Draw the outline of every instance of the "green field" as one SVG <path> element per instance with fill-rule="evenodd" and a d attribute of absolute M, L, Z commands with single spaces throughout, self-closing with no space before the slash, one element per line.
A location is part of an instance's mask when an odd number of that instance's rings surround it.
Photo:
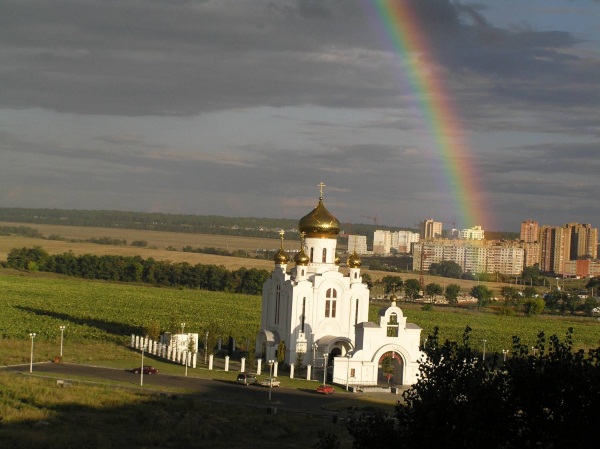
<path fill-rule="evenodd" d="M 170 289 L 84 280 L 40 273 L 25 273 L 0 268 L 0 337 L 5 340 L 4 349 L 0 349 L 0 363 L 5 364 L 10 360 L 10 341 L 28 341 L 30 332 L 37 333 L 36 342 L 55 345 L 60 338 L 59 326 L 66 325 L 65 342 L 92 345 L 104 342 L 112 345 L 126 346 L 132 333 L 141 334 L 151 321 L 158 321 L 162 330 L 176 330 L 181 322 L 186 322 L 185 331 L 203 333 L 207 329 L 211 331 L 211 337 L 235 337 L 239 342 L 253 341 L 260 324 L 260 297 L 195 290 Z M 423 311 L 418 305 L 398 303 L 409 320 L 423 328 L 423 340 L 438 325 L 442 339 L 459 340 L 466 325 L 472 328 L 472 345 L 478 348 L 486 338 L 486 350 L 491 353 L 511 348 L 513 335 L 518 335 L 526 345 L 534 345 L 539 331 L 544 331 L 546 335 L 556 334 L 563 337 L 569 327 L 575 328 L 574 343 L 577 349 L 600 346 L 600 323 L 595 318 L 550 316 L 526 317 L 497 315 L 488 310 L 449 308 L 437 306 L 431 311 Z M 377 312 L 382 305 L 372 304 L 370 321 L 377 322 Z"/>

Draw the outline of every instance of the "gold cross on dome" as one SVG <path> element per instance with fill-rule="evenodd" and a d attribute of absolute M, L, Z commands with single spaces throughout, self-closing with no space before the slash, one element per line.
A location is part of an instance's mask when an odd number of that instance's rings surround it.
<path fill-rule="evenodd" d="M 281 230 L 277 233 L 279 233 L 282 243 L 283 242 L 285 231 L 283 230 Z"/>
<path fill-rule="evenodd" d="M 323 187 L 326 187 L 326 185 L 322 182 L 321 181 L 319 185 L 318 183 L 318 187 L 320 188 L 320 197 L 322 200 L 323 196 Z"/>

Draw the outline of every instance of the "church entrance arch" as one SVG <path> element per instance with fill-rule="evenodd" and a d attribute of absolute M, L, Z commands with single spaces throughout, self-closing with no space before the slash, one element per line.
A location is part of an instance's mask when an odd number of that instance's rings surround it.
<path fill-rule="evenodd" d="M 401 354 L 395 351 L 390 351 L 383 354 L 378 361 L 378 374 L 377 379 L 379 385 L 384 385 L 388 386 L 395 385 L 402 385 L 403 383 L 404 361 Z"/>

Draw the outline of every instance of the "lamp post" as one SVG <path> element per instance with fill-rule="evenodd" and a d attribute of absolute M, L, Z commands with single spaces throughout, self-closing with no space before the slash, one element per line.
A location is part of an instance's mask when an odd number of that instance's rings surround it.
<path fill-rule="evenodd" d="M 66 327 L 67 326 L 61 325 L 59 328 L 61 332 L 60 352 L 60 357 L 64 356 L 63 355 L 63 345 L 64 331 Z"/>
<path fill-rule="evenodd" d="M 206 366 L 207 362 L 207 353 L 208 349 L 207 344 L 208 346 L 208 341 L 209 331 L 206 331 L 205 336 L 204 356 L 204 362 Z"/>
<path fill-rule="evenodd" d="M 181 324 L 181 334 L 184 334 L 184 329 L 186 324 L 187 323 L 183 322 Z"/>
<path fill-rule="evenodd" d="M 269 369 L 269 401 L 271 401 L 272 389 L 272 369 L 274 364 L 274 360 L 270 360 L 268 361 Z"/>
<path fill-rule="evenodd" d="M 506 362 L 506 358 L 509 351 L 505 349 L 502 351 L 503 355 L 503 362 Z"/>
<path fill-rule="evenodd" d="M 326 384 L 327 368 L 327 364 L 328 354 L 326 353 L 324 353 L 324 380 L 323 384 Z"/>
<path fill-rule="evenodd" d="M 350 359 L 350 354 L 346 353 L 345 358 L 346 356 L 347 362 L 347 372 L 346 387 L 346 391 L 348 391 L 349 387 L 349 377 L 350 367 L 349 363 Z"/>
<path fill-rule="evenodd" d="M 488 340 L 484 339 L 482 340 L 483 342 L 483 348 L 482 361 L 485 362 L 486 348 L 486 341 Z"/>
<path fill-rule="evenodd" d="M 33 363 L 34 344 L 34 338 L 36 337 L 36 333 L 30 333 L 29 335 L 31 339 L 31 345 L 30 364 L 30 368 L 29 372 L 32 373 Z"/>
<path fill-rule="evenodd" d="M 536 356 L 537 352 L 537 348 L 533 346 L 532 345 L 533 356 Z"/>

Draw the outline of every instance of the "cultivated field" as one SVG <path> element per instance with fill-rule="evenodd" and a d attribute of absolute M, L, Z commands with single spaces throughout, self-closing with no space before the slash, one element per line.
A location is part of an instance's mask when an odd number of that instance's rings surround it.
<path fill-rule="evenodd" d="M 0 268 L 0 287 L 2 307 L 0 311 L 0 336 L 4 339 L 26 341 L 30 332 L 37 332 L 38 340 L 56 342 L 60 337 L 59 325 L 67 325 L 66 337 L 71 342 L 104 342 L 120 345 L 126 344 L 131 333 L 140 333 L 153 321 L 158 321 L 162 330 L 176 330 L 181 322 L 186 322 L 186 330 L 203 334 L 205 330 L 211 330 L 211 336 L 234 337 L 240 342 L 253 341 L 260 324 L 260 297 L 207 291 L 160 288 L 138 285 L 127 285 L 85 280 L 41 273 L 23 273 Z M 528 346 L 535 344 L 537 334 L 542 329 L 548 337 L 551 333 L 563 337 L 569 327 L 575 328 L 575 346 L 580 347 L 595 347 L 600 345 L 600 326 L 595 318 L 544 316 L 535 317 L 497 316 L 489 310 L 481 311 L 436 306 L 432 311 L 423 311 L 419 305 L 398 303 L 409 320 L 423 328 L 422 338 L 426 338 L 435 326 L 439 326 L 441 339 L 460 340 L 463 331 L 468 324 L 473 330 L 472 337 L 473 347 L 478 347 L 483 339 L 487 339 L 487 350 L 492 353 L 511 348 L 513 334 L 521 337 Z M 369 321 L 378 322 L 378 311 L 383 304 L 372 304 Z M 0 347 L 0 365 L 17 361 L 5 359 L 10 356 Z"/>
<path fill-rule="evenodd" d="M 251 268 L 261 268 L 270 270 L 274 267 L 271 260 L 231 257 L 197 253 L 181 252 L 182 248 L 189 245 L 194 248 L 214 247 L 231 251 L 240 250 L 247 251 L 250 255 L 258 249 L 276 250 L 280 244 L 278 240 L 258 238 L 200 234 L 105 228 L 47 225 L 0 222 L 0 226 L 24 226 L 38 230 L 43 236 L 58 235 L 68 240 L 86 240 L 92 238 L 108 237 L 127 241 L 128 245 L 102 245 L 85 242 L 74 242 L 28 238 L 16 236 L 0 236 L 0 260 L 5 260 L 9 251 L 15 248 L 39 246 L 51 254 L 59 254 L 70 251 L 77 255 L 87 254 L 100 255 L 117 255 L 132 256 L 139 255 L 143 258 L 151 257 L 157 260 L 167 260 L 173 262 L 181 262 L 222 265 L 231 270 L 236 270 L 242 267 Z M 424 283 L 437 282 L 443 287 L 451 283 L 460 285 L 463 293 L 469 291 L 478 282 L 458 279 L 451 279 L 425 275 Z M 375 281 L 395 273 L 364 269 Z M 297 249 L 300 243 L 296 241 L 284 241 L 284 248 L 289 251 Z M 148 248 L 132 247 L 131 243 L 137 240 L 148 241 Z M 485 285 L 497 291 L 506 284 L 486 282 Z M 418 278 L 418 273 L 400 273 L 403 279 Z M 166 247 L 172 247 L 180 251 L 166 251 Z M 363 259 L 364 264 L 368 264 L 368 258 Z M 376 291 L 372 294 L 378 295 L 381 293 Z"/>

